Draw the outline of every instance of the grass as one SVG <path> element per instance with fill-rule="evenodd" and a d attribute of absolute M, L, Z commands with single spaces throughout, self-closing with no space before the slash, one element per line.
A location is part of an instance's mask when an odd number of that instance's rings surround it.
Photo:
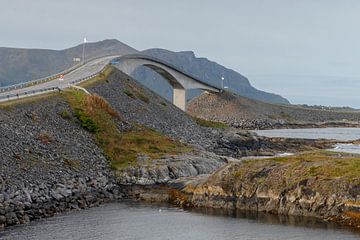
<path fill-rule="evenodd" d="M 6 110 L 10 110 L 14 107 L 18 106 L 19 105 L 23 105 L 35 103 L 41 101 L 50 97 L 58 96 L 59 93 L 57 92 L 51 92 L 49 93 L 38 95 L 15 99 L 9 101 L 3 102 L 0 103 L 0 109 Z"/>
<path fill-rule="evenodd" d="M 318 150 L 314 151 L 306 152 L 291 156 L 270 158 L 271 159 L 257 159 L 244 161 L 234 174 L 235 178 L 243 178 L 248 177 L 253 174 L 255 176 L 260 176 L 270 182 L 279 182 L 284 181 L 288 185 L 295 184 L 306 179 L 315 179 L 321 182 L 321 180 L 329 181 L 334 180 L 341 179 L 347 182 L 354 182 L 356 183 L 360 181 L 360 155 L 353 154 L 339 153 L 323 150 Z M 262 176 L 258 174 L 264 169 L 270 169 L 269 173 L 265 174 Z"/>
<path fill-rule="evenodd" d="M 71 114 L 66 110 L 64 110 L 58 113 L 63 119 L 71 119 Z"/>
<path fill-rule="evenodd" d="M 150 99 L 144 94 L 142 90 L 132 85 L 129 85 L 129 88 L 125 89 L 123 92 L 128 96 L 133 99 L 138 99 L 148 104 L 150 101 Z"/>
<path fill-rule="evenodd" d="M 65 159 L 64 161 L 64 165 L 70 168 L 75 170 L 79 170 L 81 165 L 80 161 L 75 159 Z"/>
<path fill-rule="evenodd" d="M 135 94 L 129 90 L 127 89 L 126 88 L 123 92 L 129 97 L 133 99 L 136 99 Z"/>
<path fill-rule="evenodd" d="M 148 156 L 150 160 L 157 159 L 169 155 L 176 155 L 182 153 L 191 151 L 191 148 L 162 135 L 153 130 L 139 126 L 135 126 L 127 131 L 120 131 L 117 125 L 121 120 L 120 114 L 116 111 L 101 97 L 94 95 L 87 95 L 80 91 L 67 91 L 63 94 L 69 103 L 75 113 L 80 125 L 85 129 L 94 134 L 97 143 L 100 147 L 110 163 L 112 168 L 116 170 L 122 169 L 131 166 L 137 165 L 137 159 L 138 155 L 144 155 Z"/>
<path fill-rule="evenodd" d="M 88 88 L 92 87 L 96 85 L 100 82 L 108 81 L 107 80 L 108 78 L 114 70 L 114 67 L 110 65 L 108 65 L 96 76 L 79 84 L 79 86 L 83 87 L 84 88 Z"/>
<path fill-rule="evenodd" d="M 193 117 L 193 118 L 197 124 L 201 126 L 210 128 L 225 129 L 229 127 L 227 124 L 220 122 L 215 121 L 211 121 L 195 117 Z"/>
<path fill-rule="evenodd" d="M 137 95 L 138 98 L 142 101 L 146 103 L 149 103 L 150 101 L 150 99 L 142 93 L 140 92 L 138 92 Z"/>

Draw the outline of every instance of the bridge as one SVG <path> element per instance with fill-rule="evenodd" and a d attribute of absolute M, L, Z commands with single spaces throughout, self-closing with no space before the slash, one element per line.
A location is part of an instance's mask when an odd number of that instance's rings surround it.
<path fill-rule="evenodd" d="M 200 89 L 213 92 L 221 92 L 219 88 L 211 85 L 190 74 L 185 72 L 177 67 L 169 63 L 151 56 L 139 54 L 130 54 L 117 58 L 113 59 L 114 64 L 118 69 L 127 74 L 131 75 L 138 67 L 143 66 L 147 67 L 153 70 L 159 74 L 165 79 L 166 79 L 173 89 L 173 104 L 181 109 L 185 112 L 186 106 L 186 90 L 193 89 Z"/>
<path fill-rule="evenodd" d="M 185 112 L 186 106 L 186 90 L 191 89 L 201 89 L 213 92 L 220 92 L 220 88 L 211 85 L 186 72 L 171 64 L 159 59 L 145 55 L 137 54 L 130 54 L 132 55 L 116 56 L 108 56 L 102 57 L 92 60 L 77 68 L 69 70 L 62 81 L 57 78 L 44 81 L 33 82 L 24 83 L 20 85 L 16 85 L 3 88 L 0 88 L 0 102 L 26 97 L 53 91 L 57 91 L 86 80 L 98 74 L 110 63 L 120 70 L 129 75 L 140 66 L 145 66 L 155 71 L 165 78 L 173 88 L 173 104 L 181 109 Z"/>

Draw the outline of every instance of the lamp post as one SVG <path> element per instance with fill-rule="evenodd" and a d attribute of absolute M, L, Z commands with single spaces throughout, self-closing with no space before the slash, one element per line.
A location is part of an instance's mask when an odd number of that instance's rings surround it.
<path fill-rule="evenodd" d="M 222 75 L 221 80 L 221 88 L 223 92 L 224 89 L 224 79 L 225 79 Z"/>
<path fill-rule="evenodd" d="M 84 39 L 83 46 L 82 59 L 82 63 L 85 64 L 85 44 L 87 43 L 87 39 L 85 37 Z"/>
<path fill-rule="evenodd" d="M 223 90 L 225 89 L 229 89 L 227 88 L 229 87 L 224 85 L 224 81 L 225 79 L 223 75 L 221 78 L 221 92 L 225 91 Z"/>

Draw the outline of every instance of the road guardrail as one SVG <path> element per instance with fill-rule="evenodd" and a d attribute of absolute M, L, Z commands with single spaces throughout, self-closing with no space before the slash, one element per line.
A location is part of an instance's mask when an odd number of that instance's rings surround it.
<path fill-rule="evenodd" d="M 85 63 L 76 65 L 63 71 L 46 77 L 33 80 L 16 84 L 10 86 L 0 87 L 0 93 L 1 93 L 17 89 L 19 89 L 35 85 L 39 84 L 52 80 L 56 79 L 60 77 L 60 75 L 65 75 L 79 68 L 92 61 L 100 58 L 109 57 L 111 56 L 118 57 L 118 55 L 114 55 L 113 54 L 109 55 L 103 55 L 105 56 L 91 58 L 85 61 Z"/>

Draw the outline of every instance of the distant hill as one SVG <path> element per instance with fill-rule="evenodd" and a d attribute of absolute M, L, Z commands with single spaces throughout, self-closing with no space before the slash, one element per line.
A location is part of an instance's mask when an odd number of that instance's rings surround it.
<path fill-rule="evenodd" d="M 5 86 L 27 81 L 47 76 L 64 70 L 74 65 L 72 58 L 81 57 L 83 44 L 74 47 L 62 50 L 32 49 L 0 48 L 0 86 Z M 288 104 L 290 103 L 284 98 L 278 95 L 261 91 L 251 86 L 247 78 L 240 74 L 205 58 L 197 58 L 192 51 L 174 52 L 162 49 L 148 49 L 140 53 L 151 55 L 169 62 L 209 83 L 217 86 L 221 85 L 221 77 L 224 76 L 226 85 L 229 86 L 230 90 L 240 95 L 266 102 Z M 121 55 L 137 53 L 137 50 L 117 40 L 113 39 L 92 43 L 86 43 L 85 59 L 112 54 L 117 54 Z M 161 76 L 149 69 L 142 67 L 135 71 L 132 75 L 140 82 L 167 99 L 171 99 L 172 95 L 172 91 L 171 87 Z M 200 90 L 192 90 L 188 92 L 188 100 L 202 93 Z"/>
<path fill-rule="evenodd" d="M 197 97 L 190 101 L 187 107 L 187 111 L 192 115 L 204 119 L 224 122 L 237 127 L 244 128 L 248 127 L 252 129 L 256 128 L 261 129 L 265 128 L 284 127 L 289 127 L 289 124 L 300 124 L 305 125 L 310 123 L 313 124 L 329 123 L 328 126 L 332 123 L 337 123 L 333 126 L 350 126 L 354 121 L 357 127 L 360 120 L 360 112 L 356 111 L 349 111 L 316 109 L 295 105 L 283 105 L 267 103 L 241 96 L 228 92 L 224 92 L 220 94 L 205 93 Z"/>
<path fill-rule="evenodd" d="M 213 85 L 221 87 L 221 77 L 225 77 L 225 85 L 229 87 L 229 90 L 242 96 L 266 102 L 284 104 L 289 104 L 288 100 L 278 95 L 262 91 L 255 88 L 250 84 L 248 79 L 236 71 L 229 69 L 217 63 L 204 58 L 197 58 L 194 53 L 190 51 L 174 52 L 163 49 L 151 49 L 140 52 L 169 62 L 182 69 Z M 160 75 L 145 67 L 141 67 L 132 75 L 146 86 L 153 89 L 161 95 L 167 97 L 165 98 L 170 99 L 172 95 L 172 90 L 170 86 L 166 81 L 161 79 Z M 193 90 L 188 92 L 188 99 L 192 98 L 202 92 L 198 90 Z M 164 84 L 158 84 L 161 80 Z"/>
<path fill-rule="evenodd" d="M 70 48 L 62 50 L 32 49 L 7 48 L 1 47 L 0 50 L 0 86 L 4 86 L 14 84 L 39 78 L 48 76 L 55 73 L 60 72 L 74 65 L 73 58 L 82 57 L 83 44 L 80 45 Z M 100 42 L 90 43 L 86 43 L 85 60 L 90 58 L 112 54 L 128 54 L 137 52 L 136 50 L 127 45 L 116 40 L 105 40 Z"/>

